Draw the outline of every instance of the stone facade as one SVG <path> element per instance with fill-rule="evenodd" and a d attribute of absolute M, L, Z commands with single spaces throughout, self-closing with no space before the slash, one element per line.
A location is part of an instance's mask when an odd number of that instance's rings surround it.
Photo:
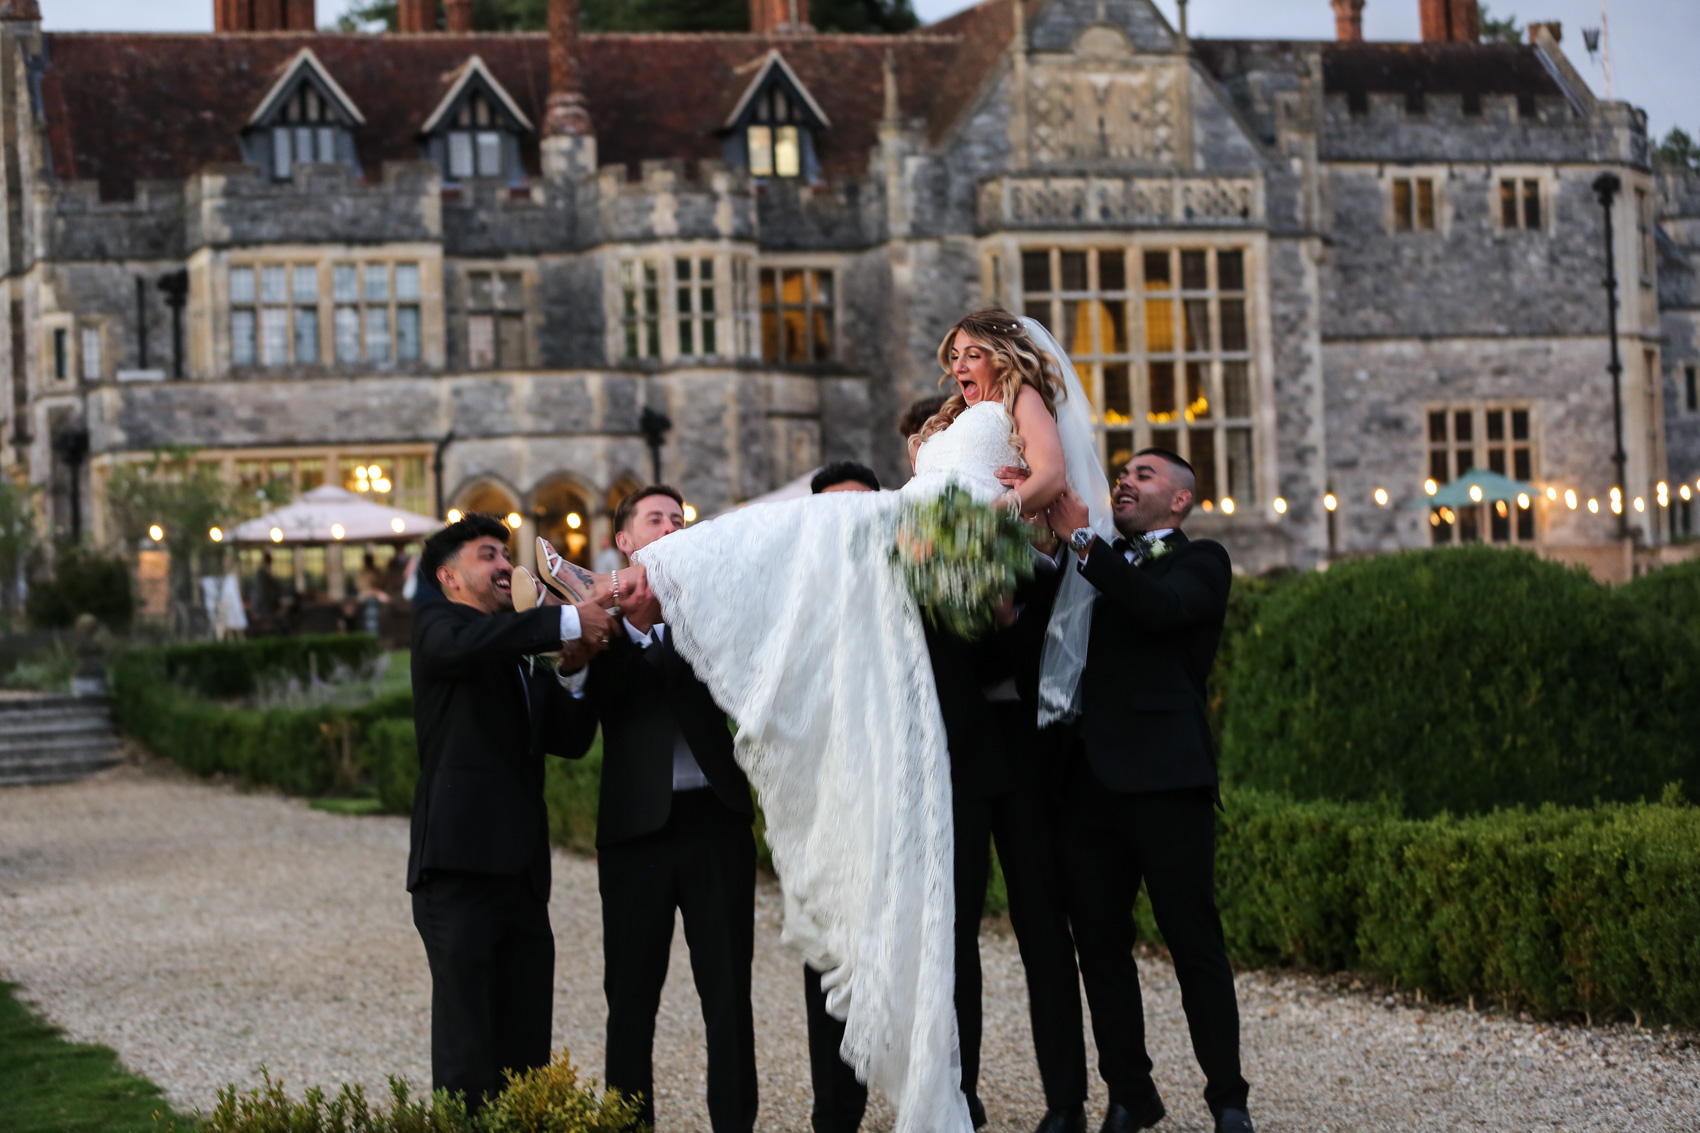
<path fill-rule="evenodd" d="M 1205 469 L 1195 530 L 1221 538 L 1250 571 L 1466 537 L 1425 504 L 1437 454 L 1486 465 L 1515 411 L 1534 519 L 1480 517 L 1478 537 L 1559 550 L 1612 540 L 1612 426 L 1598 174 L 1614 172 L 1628 518 L 1638 539 L 1655 544 L 1692 529 L 1673 477 L 1700 477 L 1700 420 L 1691 391 L 1700 354 L 1700 181 L 1652 166 L 1641 112 L 1594 98 L 1544 25 L 1531 45 L 1187 41 L 1145 0 L 991 0 L 917 34 L 884 38 L 810 34 L 572 37 L 577 65 L 550 70 L 544 34 L 53 36 L 22 17 L 0 24 L 0 107 L 5 149 L 5 471 L 47 489 L 45 523 L 65 537 L 75 490 L 93 538 L 110 537 L 98 501 L 106 470 L 162 444 L 194 444 L 234 474 L 285 466 L 303 485 L 350 475 L 355 461 L 414 462 L 398 505 L 512 508 L 530 532 L 573 506 L 599 535 L 618 493 L 651 476 L 644 410 L 669 417 L 660 469 L 704 515 L 766 493 L 834 458 L 865 459 L 893 484 L 906 476 L 897 414 L 938 383 L 937 341 L 961 313 L 993 301 L 1045 319 L 1075 353 L 1103 429 L 1106 459 L 1154 441 L 1179 446 Z M 539 137 L 546 96 L 588 107 L 593 132 Z M 1468 410 L 1478 433 L 1435 440 L 1433 421 Z M 158 283 L 185 270 L 188 297 L 177 319 Z M 88 435 L 89 460 L 68 465 L 56 437 Z"/>

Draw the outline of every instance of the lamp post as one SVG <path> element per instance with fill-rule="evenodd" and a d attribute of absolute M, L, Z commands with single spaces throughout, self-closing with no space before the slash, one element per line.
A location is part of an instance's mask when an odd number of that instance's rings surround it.
<path fill-rule="evenodd" d="M 672 424 L 669 416 L 647 405 L 642 412 L 639 423 L 640 431 L 645 435 L 652 461 L 653 483 L 658 483 L 662 480 L 661 469 L 661 450 Z"/>
<path fill-rule="evenodd" d="M 444 452 L 455 436 L 452 429 L 438 441 L 435 447 L 433 459 L 433 472 L 435 487 L 436 516 L 446 518 L 444 479 Z"/>
<path fill-rule="evenodd" d="M 1604 283 L 1608 299 L 1608 329 L 1610 344 L 1610 358 L 1608 369 L 1612 382 L 1614 437 L 1613 459 L 1620 499 L 1618 514 L 1618 534 L 1620 538 L 1629 538 L 1626 481 L 1626 455 L 1623 442 L 1621 379 L 1622 371 L 1618 339 L 1618 285 L 1615 267 L 1613 204 L 1623 185 L 1615 173 L 1605 172 L 1595 179 L 1592 186 L 1602 206 L 1606 251 L 1606 277 Z"/>

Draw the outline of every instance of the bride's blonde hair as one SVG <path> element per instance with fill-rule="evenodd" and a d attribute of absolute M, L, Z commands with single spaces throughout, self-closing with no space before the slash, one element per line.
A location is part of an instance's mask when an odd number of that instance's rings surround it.
<path fill-rule="evenodd" d="M 1055 418 L 1057 401 L 1063 396 L 1059 367 L 1049 353 L 1036 345 L 1016 316 L 999 306 L 971 313 L 954 324 L 943 338 L 936 355 L 943 372 L 939 385 L 953 380 L 951 354 L 958 332 L 966 333 L 973 342 L 989 352 L 996 381 L 996 398 L 1003 403 L 1012 420 L 1011 439 L 1018 452 L 1024 446 L 1013 425 L 1016 401 L 1024 384 L 1038 391 L 1048 413 Z M 922 427 L 917 436 L 921 442 L 950 425 L 968 406 L 959 389 Z"/>

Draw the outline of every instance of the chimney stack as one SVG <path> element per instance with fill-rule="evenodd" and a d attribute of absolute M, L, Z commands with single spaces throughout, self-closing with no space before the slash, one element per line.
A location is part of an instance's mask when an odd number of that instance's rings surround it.
<path fill-rule="evenodd" d="M 546 137 L 592 137 L 591 120 L 584 96 L 579 61 L 579 12 L 577 0 L 548 0 L 548 18 L 550 82 L 544 133 Z"/>
<path fill-rule="evenodd" d="M 1543 29 L 1555 44 L 1562 42 L 1562 23 L 1558 21 L 1549 21 L 1547 22 L 1532 22 L 1527 25 L 1528 42 L 1532 45 L 1537 43 Z"/>
<path fill-rule="evenodd" d="M 1424 43 L 1477 43 L 1480 38 L 1480 18 L 1478 0 L 1420 0 L 1420 13 L 1422 36 Z"/>
<path fill-rule="evenodd" d="M 814 31 L 809 22 L 808 0 L 750 0 L 750 30 L 757 34 L 799 34 Z"/>
<path fill-rule="evenodd" d="M 403 33 L 423 33 L 437 31 L 436 8 L 436 0 L 399 0 L 398 5 L 397 31 Z"/>
<path fill-rule="evenodd" d="M 1362 15 L 1366 0 L 1330 0 L 1336 17 L 1336 28 L 1337 42 L 1363 42 Z"/>
<path fill-rule="evenodd" d="M 445 0 L 446 30 L 453 33 L 467 33 L 473 31 L 473 0 Z"/>
<path fill-rule="evenodd" d="M 282 31 L 316 31 L 315 7 L 314 0 L 214 0 L 215 32 Z M 32 8 L 36 7 L 32 0 L 27 6 Z"/>
<path fill-rule="evenodd" d="M 0 22 L 40 22 L 41 14 L 36 0 L 0 0 Z"/>

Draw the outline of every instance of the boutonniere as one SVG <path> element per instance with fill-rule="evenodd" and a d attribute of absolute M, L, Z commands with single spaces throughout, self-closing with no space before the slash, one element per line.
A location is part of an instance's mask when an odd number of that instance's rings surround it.
<path fill-rule="evenodd" d="M 1154 562 L 1172 551 L 1173 547 L 1161 537 L 1149 535 L 1140 535 L 1138 542 L 1138 558 L 1142 565 Z"/>

